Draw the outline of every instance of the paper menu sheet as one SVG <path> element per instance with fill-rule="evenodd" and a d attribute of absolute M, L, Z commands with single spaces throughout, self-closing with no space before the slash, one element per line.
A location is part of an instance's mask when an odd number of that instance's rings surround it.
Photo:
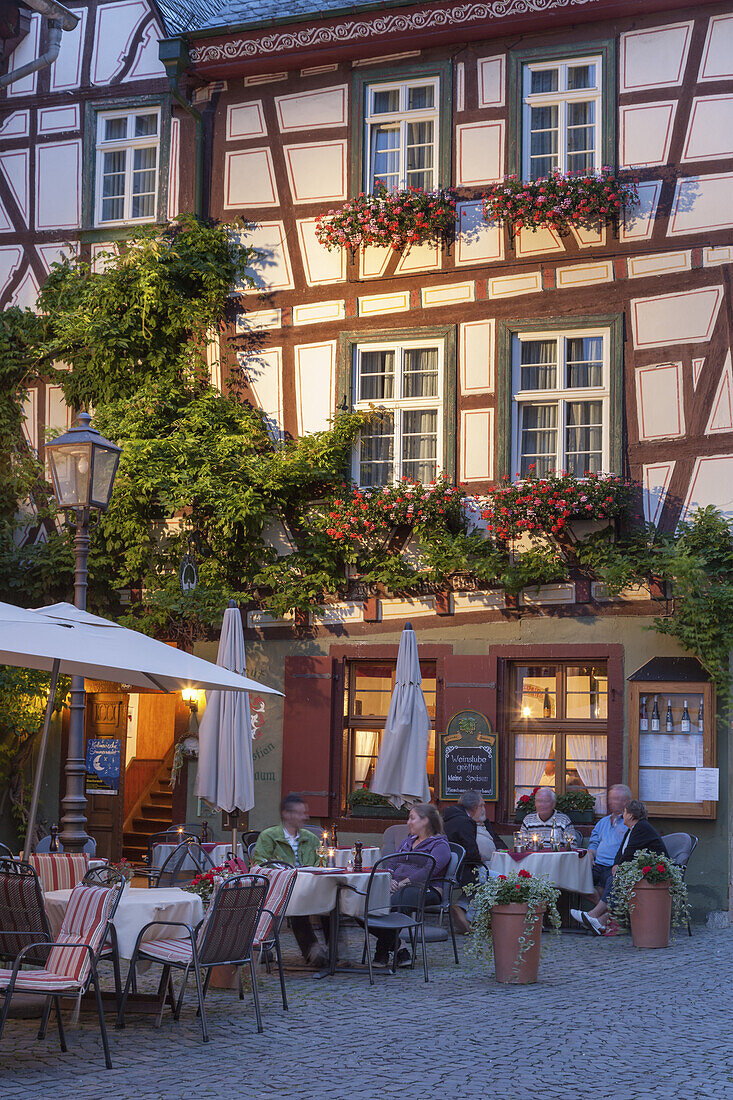
<path fill-rule="evenodd" d="M 639 735 L 639 766 L 644 767 L 667 767 L 698 768 L 703 766 L 703 736 L 699 734 L 688 734 L 644 733 Z"/>
<path fill-rule="evenodd" d="M 700 767 L 696 769 L 696 795 L 698 801 L 718 801 L 719 797 L 719 769 L 715 768 L 706 768 Z"/>
<path fill-rule="evenodd" d="M 692 803 L 699 801 L 696 791 L 696 770 L 678 770 L 659 768 L 639 768 L 639 796 L 643 801 Z"/>

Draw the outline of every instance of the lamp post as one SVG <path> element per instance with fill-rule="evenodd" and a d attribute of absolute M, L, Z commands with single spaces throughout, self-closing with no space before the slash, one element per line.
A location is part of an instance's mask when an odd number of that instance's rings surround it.
<path fill-rule="evenodd" d="M 107 510 L 111 497 L 121 449 L 106 439 L 92 426 L 89 414 L 81 412 L 70 430 L 46 445 L 45 451 L 49 462 L 56 500 L 65 514 L 67 525 L 74 530 L 75 572 L 74 605 L 81 610 L 86 610 L 87 580 L 87 564 L 90 542 L 90 517 L 95 512 L 98 521 L 100 513 Z M 85 761 L 85 693 L 83 676 L 72 676 L 71 683 L 68 746 L 65 768 L 66 783 L 60 839 L 65 852 L 81 852 L 88 839 L 86 832 Z"/>

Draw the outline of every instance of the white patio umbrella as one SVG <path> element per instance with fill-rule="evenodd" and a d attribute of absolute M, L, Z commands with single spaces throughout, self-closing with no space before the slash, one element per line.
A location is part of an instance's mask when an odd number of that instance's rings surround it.
<path fill-rule="evenodd" d="M 83 611 L 65 603 L 30 611 L 0 602 L 0 664 L 39 669 L 51 672 L 51 682 L 41 741 L 29 817 L 24 856 L 29 853 L 37 808 L 58 674 L 79 675 L 94 679 L 113 680 L 140 687 L 154 688 L 165 692 L 191 686 L 200 689 L 225 688 L 232 692 L 283 693 L 108 620 Z"/>
<path fill-rule="evenodd" d="M 207 693 L 207 706 L 199 728 L 199 760 L 195 791 L 198 796 L 219 809 L 229 813 L 246 812 L 254 806 L 254 773 L 250 708 L 248 695 L 224 690 Z M 246 673 L 246 659 L 241 614 L 232 600 L 224 613 L 217 657 L 217 665 L 242 675 Z M 232 855 L 236 857 L 237 833 L 236 826 L 232 831 Z"/>
<path fill-rule="evenodd" d="M 390 703 L 383 739 L 370 788 L 374 792 L 385 796 L 396 807 L 429 801 L 430 797 L 426 766 L 426 760 L 430 723 L 422 688 L 416 635 L 408 621 L 400 639 L 394 689 Z"/>

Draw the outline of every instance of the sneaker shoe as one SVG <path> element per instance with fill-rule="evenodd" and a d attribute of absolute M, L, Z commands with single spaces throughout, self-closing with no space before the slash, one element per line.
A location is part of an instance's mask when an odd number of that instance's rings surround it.
<path fill-rule="evenodd" d="M 403 947 L 398 950 L 395 956 L 395 967 L 398 968 L 410 967 L 412 962 L 412 957 L 409 950 Z"/>
<path fill-rule="evenodd" d="M 456 904 L 451 906 L 451 914 L 455 932 L 461 935 L 467 934 L 471 929 L 471 925 L 468 919 L 465 910 L 460 906 Z"/>
<path fill-rule="evenodd" d="M 389 952 L 387 949 L 377 948 L 373 958 L 373 965 L 382 966 L 389 966 Z"/>
<path fill-rule="evenodd" d="M 583 919 L 583 912 L 577 909 L 570 909 L 570 914 L 571 918 L 579 924 L 585 927 L 585 923 Z"/>
<path fill-rule="evenodd" d="M 582 920 L 585 926 L 591 930 L 596 936 L 600 936 L 604 935 L 605 931 L 604 927 L 598 919 L 589 915 L 587 912 L 582 912 Z"/>

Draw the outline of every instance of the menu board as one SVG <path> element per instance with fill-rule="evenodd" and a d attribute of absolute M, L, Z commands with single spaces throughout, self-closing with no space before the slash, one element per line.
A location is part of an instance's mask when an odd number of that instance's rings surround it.
<path fill-rule="evenodd" d="M 486 716 L 475 710 L 463 710 L 452 717 L 445 731 L 437 734 L 439 762 L 439 799 L 446 801 L 456 801 L 465 790 L 479 791 L 487 801 L 498 800 L 498 738 Z"/>

